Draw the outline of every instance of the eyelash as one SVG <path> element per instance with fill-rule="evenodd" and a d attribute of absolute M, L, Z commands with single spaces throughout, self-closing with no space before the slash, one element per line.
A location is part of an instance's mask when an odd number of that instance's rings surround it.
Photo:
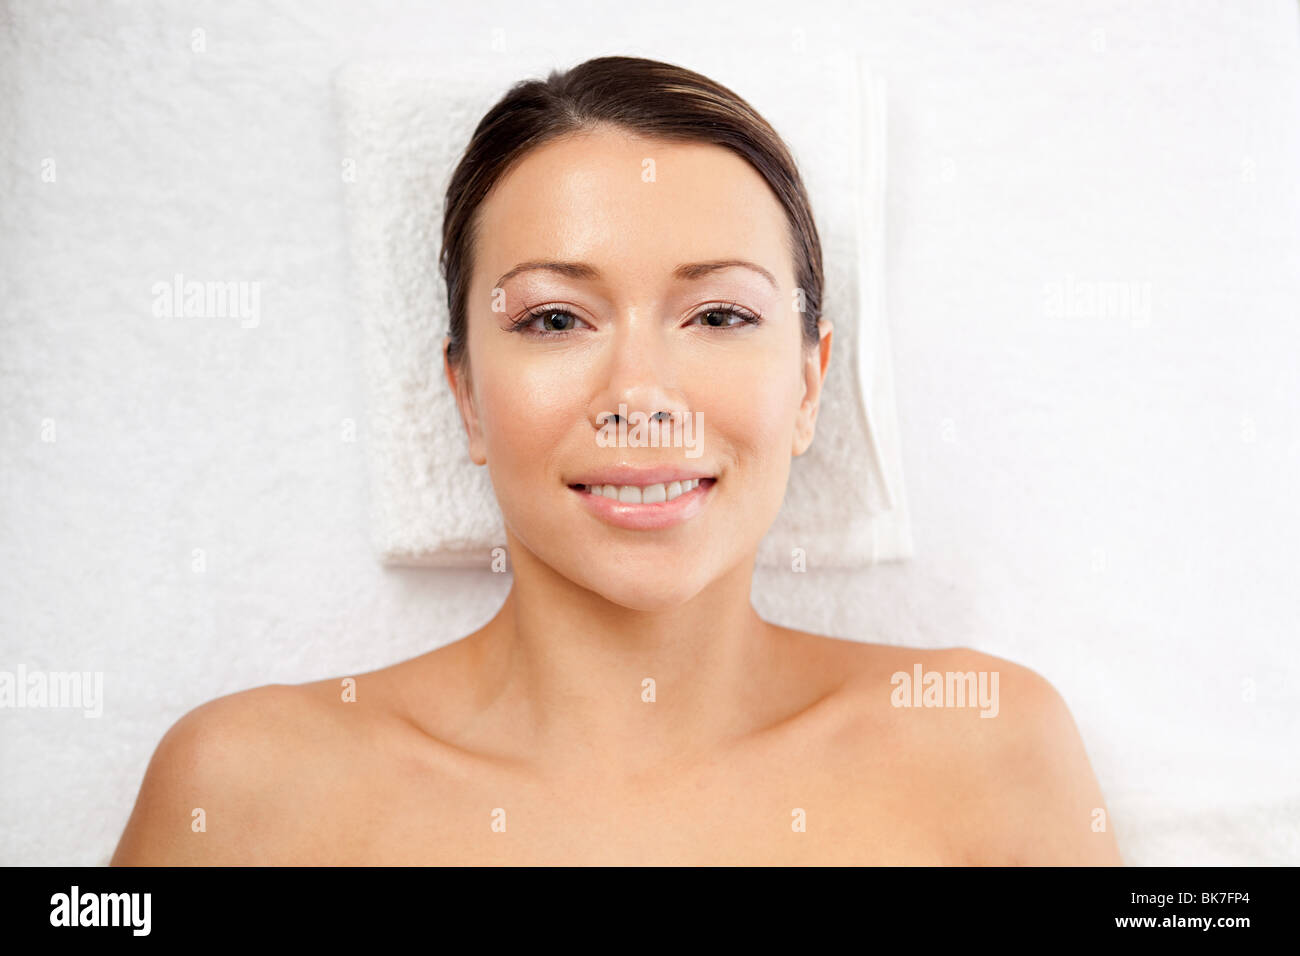
<path fill-rule="evenodd" d="M 566 336 L 578 330 L 572 329 L 556 331 L 540 331 L 528 328 L 533 322 L 554 314 L 568 315 L 580 321 L 572 312 L 562 308 L 542 306 L 529 311 L 512 324 L 508 331 L 539 337 L 559 338 Z M 757 326 L 763 322 L 762 317 L 734 303 L 728 302 L 719 302 L 703 307 L 691 319 L 714 312 L 718 312 L 737 316 L 744 321 L 728 326 L 704 326 L 724 331 L 748 325 Z"/>

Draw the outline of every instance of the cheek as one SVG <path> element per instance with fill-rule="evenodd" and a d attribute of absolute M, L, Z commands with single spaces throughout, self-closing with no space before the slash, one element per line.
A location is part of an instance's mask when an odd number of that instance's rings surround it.
<path fill-rule="evenodd" d="M 543 363 L 511 363 L 489 367 L 480 378 L 477 398 L 489 469 L 495 487 L 531 486 L 546 469 L 555 470 L 552 458 L 584 415 L 581 393 L 571 372 Z"/>
<path fill-rule="evenodd" d="M 709 384 L 698 396 L 699 406 L 704 411 L 706 436 L 712 432 L 736 454 L 735 464 L 750 474 L 771 468 L 773 462 L 768 460 L 772 455 L 789 457 L 794 424 L 801 395 L 802 380 L 787 353 L 766 350 L 734 362 L 713 364 L 701 379 Z"/>
<path fill-rule="evenodd" d="M 755 549 L 780 512 L 786 493 L 792 461 L 792 436 L 803 383 L 784 356 L 766 357 L 761 361 L 754 355 L 752 361 L 714 370 L 706 393 L 700 396 L 705 428 L 704 460 L 723 465 L 726 484 L 710 539 L 716 543 L 716 557 L 722 561 Z"/>

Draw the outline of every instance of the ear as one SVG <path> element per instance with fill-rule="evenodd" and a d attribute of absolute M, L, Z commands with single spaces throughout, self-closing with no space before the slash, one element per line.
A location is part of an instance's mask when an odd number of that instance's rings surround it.
<path fill-rule="evenodd" d="M 807 349 L 803 361 L 804 396 L 796 419 L 792 452 L 792 456 L 799 456 L 805 452 L 813 440 L 819 403 L 831 352 L 833 324 L 829 320 L 820 319 L 818 323 L 819 341 L 815 348 Z"/>
<path fill-rule="evenodd" d="M 467 365 L 458 370 L 449 360 L 448 351 L 450 336 L 443 337 L 442 350 L 445 377 L 456 401 L 459 413 L 467 434 L 470 460 L 481 466 L 487 463 L 481 426 L 473 394 L 472 382 Z"/>

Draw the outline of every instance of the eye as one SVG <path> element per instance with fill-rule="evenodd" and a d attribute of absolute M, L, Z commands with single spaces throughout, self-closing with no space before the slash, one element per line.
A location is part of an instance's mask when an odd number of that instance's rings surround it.
<path fill-rule="evenodd" d="M 735 303 L 716 303 L 707 306 L 695 315 L 694 319 L 705 319 L 702 324 L 710 328 L 734 328 L 745 325 L 759 325 L 763 321 L 760 316 L 741 307 Z"/>
<path fill-rule="evenodd" d="M 543 306 L 529 311 L 510 326 L 510 331 L 541 337 L 561 337 L 577 330 L 575 324 L 582 321 L 569 311 L 554 306 Z M 532 327 L 538 323 L 542 324 L 540 329 Z M 567 327 L 556 327 L 565 325 L 567 321 Z"/>
<path fill-rule="evenodd" d="M 542 306 L 529 311 L 512 324 L 509 330 L 533 336 L 554 338 L 566 336 L 578 330 L 577 323 L 588 325 L 568 310 L 554 306 Z M 733 302 L 709 304 L 693 316 L 692 321 L 703 319 L 701 326 L 718 329 L 729 329 L 747 325 L 760 325 L 763 318 Z"/>

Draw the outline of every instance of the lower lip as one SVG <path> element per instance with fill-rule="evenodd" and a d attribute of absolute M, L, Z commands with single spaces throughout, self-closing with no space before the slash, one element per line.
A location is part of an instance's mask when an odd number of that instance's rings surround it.
<path fill-rule="evenodd" d="M 669 501 L 647 504 L 623 503 L 589 491 L 570 487 L 570 491 L 578 496 L 582 503 L 592 514 L 613 525 L 634 530 L 650 530 L 666 528 L 684 522 L 698 514 L 710 500 L 712 489 L 717 479 L 702 479 L 697 487 Z"/>

